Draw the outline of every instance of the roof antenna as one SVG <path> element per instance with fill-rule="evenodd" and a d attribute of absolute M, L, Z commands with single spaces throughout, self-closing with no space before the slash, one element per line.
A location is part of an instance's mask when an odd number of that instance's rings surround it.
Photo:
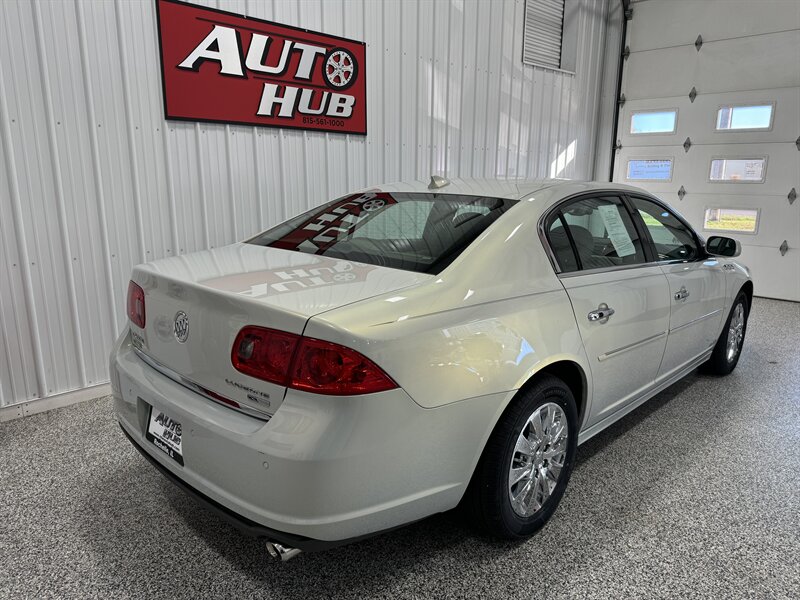
<path fill-rule="evenodd" d="M 450 182 L 446 178 L 432 174 L 430 182 L 427 189 L 438 189 L 447 186 Z"/>

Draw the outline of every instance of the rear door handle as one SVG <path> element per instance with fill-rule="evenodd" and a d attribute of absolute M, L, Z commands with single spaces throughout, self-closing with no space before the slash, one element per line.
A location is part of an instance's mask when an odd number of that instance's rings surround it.
<path fill-rule="evenodd" d="M 685 287 L 681 287 L 679 291 L 674 294 L 674 299 L 677 301 L 684 300 L 689 297 L 690 293 L 690 292 L 687 291 Z"/>
<path fill-rule="evenodd" d="M 606 323 L 611 316 L 615 314 L 615 310 L 604 303 L 599 305 L 598 310 L 594 310 L 588 313 L 587 317 L 590 322 L 598 322 L 602 324 Z"/>

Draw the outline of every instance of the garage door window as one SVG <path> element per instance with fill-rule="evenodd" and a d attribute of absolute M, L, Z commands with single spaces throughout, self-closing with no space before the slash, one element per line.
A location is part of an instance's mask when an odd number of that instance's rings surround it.
<path fill-rule="evenodd" d="M 644 263 L 645 257 L 640 239 L 633 224 L 631 217 L 619 198 L 612 197 L 579 199 L 566 205 L 553 217 L 548 230 L 548 236 L 551 248 L 562 273 L 596 269 L 606 269 Z"/>
<path fill-rule="evenodd" d="M 722 131 L 763 130 L 769 130 L 772 126 L 772 120 L 774 104 L 763 104 L 761 105 L 743 105 L 735 106 L 729 105 L 720 107 L 717 114 L 716 129 Z"/>
<path fill-rule="evenodd" d="M 743 233 L 756 233 L 758 227 L 759 211 L 755 209 L 710 208 L 707 208 L 705 212 L 704 225 L 704 230 L 715 231 L 721 231 Z"/>
<path fill-rule="evenodd" d="M 722 158 L 712 159 L 711 163 L 709 179 L 713 182 L 731 182 L 754 183 L 761 183 L 765 180 L 766 166 L 766 157 L 760 157 L 756 158 Z"/>
<path fill-rule="evenodd" d="M 632 181 L 670 181 L 672 178 L 672 169 L 673 163 L 672 159 L 628 159 L 626 178 Z"/>
<path fill-rule="evenodd" d="M 675 216 L 671 211 L 652 201 L 634 197 L 631 200 L 638 211 L 653 241 L 659 260 L 680 260 L 684 261 L 693 260 L 699 256 L 700 252 L 696 238 L 691 229 Z"/>
<path fill-rule="evenodd" d="M 656 110 L 650 111 L 634 112 L 631 116 L 630 133 L 634 135 L 653 134 L 671 134 L 676 131 L 677 115 L 677 110 Z"/>

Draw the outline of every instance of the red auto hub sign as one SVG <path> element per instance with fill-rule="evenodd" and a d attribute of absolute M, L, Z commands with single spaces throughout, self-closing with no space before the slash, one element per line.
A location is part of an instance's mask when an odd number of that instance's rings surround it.
<path fill-rule="evenodd" d="M 233 123 L 358 134 L 366 134 L 365 43 L 171 0 L 156 0 L 166 119 Z"/>

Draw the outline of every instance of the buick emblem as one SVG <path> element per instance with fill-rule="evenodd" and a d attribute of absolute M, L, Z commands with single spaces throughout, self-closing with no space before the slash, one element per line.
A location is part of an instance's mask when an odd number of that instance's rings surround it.
<path fill-rule="evenodd" d="M 174 335 L 178 342 L 185 343 L 189 334 L 189 320 L 187 314 L 180 310 L 175 316 L 174 323 Z"/>

